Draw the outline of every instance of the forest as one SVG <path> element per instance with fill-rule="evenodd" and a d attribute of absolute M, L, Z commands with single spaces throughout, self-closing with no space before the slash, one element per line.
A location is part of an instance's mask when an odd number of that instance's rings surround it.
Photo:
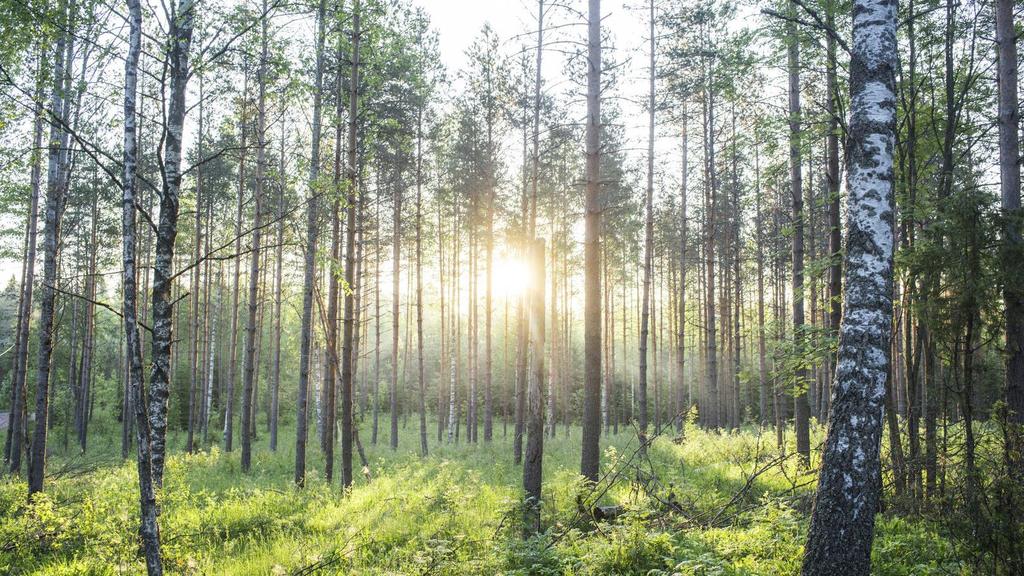
<path fill-rule="evenodd" d="M 703 575 L 1024 575 L 1024 211 L 1021 207 L 1020 39 L 1024 33 L 1024 4 L 1014 0 L 160 0 L 0 0 L 0 431 L 4 438 L 0 491 L 0 573 L 15 575 Z"/>

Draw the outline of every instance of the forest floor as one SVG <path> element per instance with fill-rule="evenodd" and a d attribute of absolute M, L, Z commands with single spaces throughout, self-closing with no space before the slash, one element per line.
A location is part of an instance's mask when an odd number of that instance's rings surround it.
<path fill-rule="evenodd" d="M 308 486 L 300 491 L 293 486 L 294 439 L 290 425 L 283 428 L 277 453 L 268 451 L 268 434 L 261 429 L 250 474 L 241 473 L 238 454 L 215 449 L 190 456 L 180 451 L 169 458 L 160 521 L 166 567 L 171 574 L 248 575 L 318 574 L 755 575 L 798 574 L 815 476 L 800 469 L 795 458 L 780 458 L 772 433 L 749 429 L 731 433 L 708 433 L 688 425 L 683 440 L 667 435 L 655 438 L 645 458 L 640 456 L 632 429 L 604 437 L 600 504 L 619 507 L 613 520 L 598 522 L 579 512 L 579 428 L 558 428 L 556 439 L 545 439 L 543 520 L 545 534 L 522 541 L 519 505 L 521 467 L 512 464 L 512 432 L 496 421 L 494 442 L 473 445 L 436 444 L 436 424 L 431 429 L 431 454 L 425 459 L 418 457 L 418 422 L 413 417 L 402 426 L 398 451 L 388 449 L 386 419 L 377 445 L 371 445 L 367 426 L 361 432 L 370 466 L 362 472 L 356 459 L 356 484 L 349 495 L 322 479 L 323 462 L 312 430 Z M 8 479 L 0 481 L 0 574 L 144 574 L 137 541 L 137 481 L 134 461 L 121 462 L 116 422 L 95 433 L 87 456 L 56 453 L 51 459 L 45 495 L 26 506 L 26 484 Z M 882 513 L 878 516 L 872 574 L 887 575 L 957 574 L 954 547 L 927 521 Z M 175 431 L 168 445 L 184 446 L 184 434 Z"/>

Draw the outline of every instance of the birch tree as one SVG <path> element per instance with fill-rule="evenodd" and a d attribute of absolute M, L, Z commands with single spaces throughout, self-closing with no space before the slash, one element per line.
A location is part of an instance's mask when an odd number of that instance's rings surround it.
<path fill-rule="evenodd" d="M 122 310 L 126 344 L 127 382 L 136 423 L 137 469 L 140 492 L 140 532 L 149 576 L 158 576 L 163 573 L 152 463 L 152 453 L 147 401 L 143 384 L 142 350 L 137 316 L 136 221 L 137 147 L 136 106 L 138 71 L 142 34 L 142 12 L 139 0 L 127 0 L 129 31 L 129 46 L 125 61 L 123 161 L 122 198 L 122 256 L 124 264 L 122 282 Z"/>
<path fill-rule="evenodd" d="M 895 126 L 896 2 L 892 0 L 855 0 L 853 7 L 853 41 L 851 46 L 848 197 L 849 213 L 845 267 L 845 289 L 836 374 L 828 421 L 828 430 L 802 569 L 804 576 L 870 573 L 871 547 L 880 487 L 880 447 L 883 399 L 889 367 L 892 314 L 892 197 Z"/>
<path fill-rule="evenodd" d="M 168 109 L 163 139 L 163 177 L 161 190 L 160 213 L 157 230 L 152 290 L 153 326 L 149 412 L 151 435 L 153 476 L 156 487 L 162 487 L 166 450 L 167 412 L 171 378 L 171 350 L 173 339 L 173 297 L 171 290 L 174 274 L 174 262 L 180 192 L 182 176 L 181 165 L 183 131 L 186 112 L 186 90 L 190 75 L 189 60 L 193 31 L 195 0 L 177 0 L 171 7 L 168 32 L 168 72 L 169 82 Z"/>
<path fill-rule="evenodd" d="M 47 186 L 44 207 L 43 252 L 44 258 L 42 284 L 40 288 L 40 306 L 39 337 L 35 400 L 35 420 L 30 451 L 28 497 L 43 490 L 47 447 L 47 433 L 49 428 L 51 364 L 54 342 L 58 250 L 60 246 L 61 222 L 66 200 L 67 176 L 66 167 L 69 139 L 67 130 L 70 108 L 71 49 L 69 37 L 74 29 L 74 15 L 77 9 L 75 0 L 57 5 L 60 11 L 59 31 L 53 54 L 52 90 L 50 97 L 50 130 L 48 146 Z"/>

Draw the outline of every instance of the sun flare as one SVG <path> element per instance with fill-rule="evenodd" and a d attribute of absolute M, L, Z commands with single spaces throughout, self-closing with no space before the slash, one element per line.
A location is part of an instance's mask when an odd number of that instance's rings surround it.
<path fill-rule="evenodd" d="M 530 276 L 529 268 L 521 259 L 504 255 L 494 260 L 493 281 L 494 292 L 500 297 L 513 298 L 521 296 L 529 286 Z"/>

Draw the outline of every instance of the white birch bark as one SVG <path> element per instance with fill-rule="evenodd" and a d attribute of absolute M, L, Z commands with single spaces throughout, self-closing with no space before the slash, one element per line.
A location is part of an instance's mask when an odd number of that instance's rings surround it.
<path fill-rule="evenodd" d="M 850 70 L 850 91 L 848 203 L 849 213 L 845 274 L 846 286 L 836 373 L 828 422 L 828 431 L 803 566 L 803 575 L 867 575 L 870 571 L 871 544 L 880 488 L 880 446 L 886 377 L 889 371 L 892 312 L 892 202 L 895 113 L 894 77 L 896 46 L 896 0 L 855 0 L 853 7 L 853 39 Z"/>

